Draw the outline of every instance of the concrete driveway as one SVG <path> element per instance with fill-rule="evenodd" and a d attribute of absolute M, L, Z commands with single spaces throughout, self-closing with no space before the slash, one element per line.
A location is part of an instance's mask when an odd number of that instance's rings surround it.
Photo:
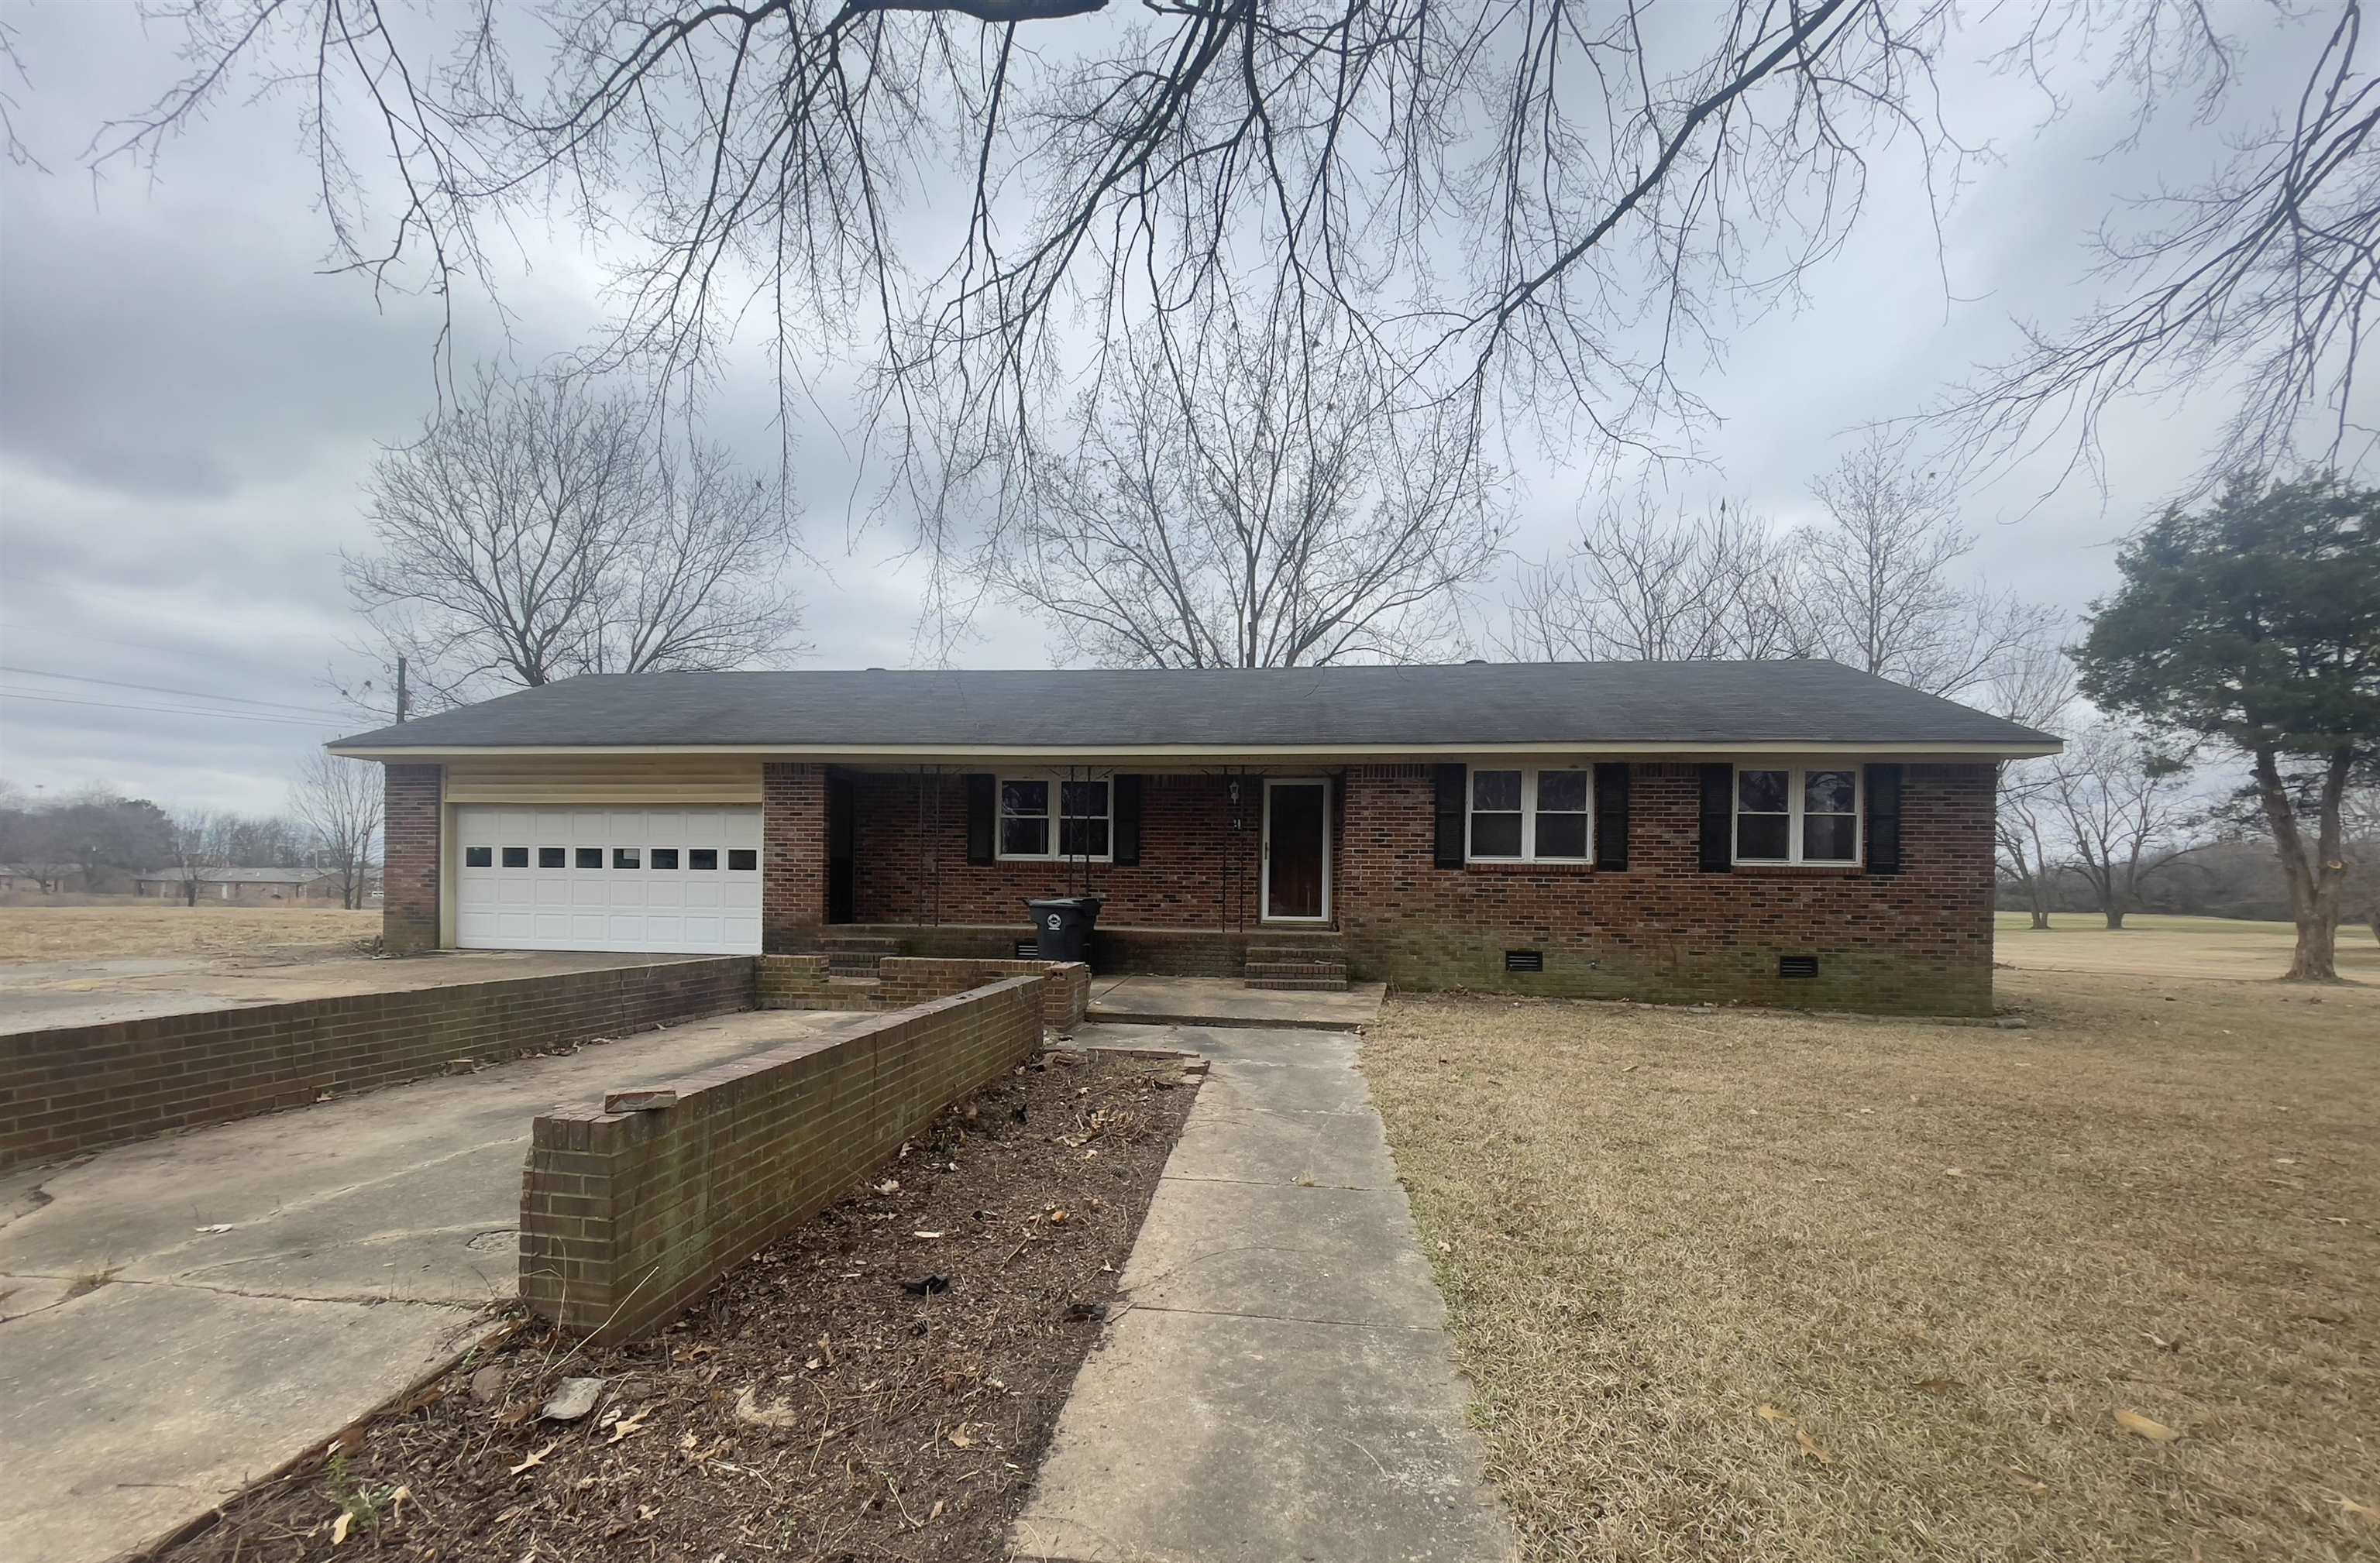
<path fill-rule="evenodd" d="M 71 960 L 0 962 L 0 1034 L 250 1005 L 510 979 L 704 957 L 590 952 L 443 951 L 399 959 L 382 959 L 310 951 L 294 953 L 269 951 L 216 954 L 107 957 Z"/>
<path fill-rule="evenodd" d="M 515 1295 L 520 1171 L 533 1116 L 543 1109 L 719 1062 L 867 1017 L 773 1012 L 734 1015 L 589 1047 L 570 1057 L 531 1060 L 113 1149 L 67 1164 L 0 1175 L 0 1553 L 23 1563 L 94 1563 L 148 1541 L 285 1461 L 419 1378 L 484 1329 L 486 1306 Z"/>

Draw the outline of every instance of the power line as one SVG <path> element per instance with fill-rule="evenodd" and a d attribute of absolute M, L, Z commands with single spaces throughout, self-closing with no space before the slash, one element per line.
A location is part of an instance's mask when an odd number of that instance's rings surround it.
<path fill-rule="evenodd" d="M 285 702 L 271 701 L 244 697 L 211 693 L 16 666 L 0 665 L 0 672 L 12 673 L 98 685 L 157 694 L 164 694 L 265 708 L 340 721 L 352 720 L 351 713 L 337 712 Z"/>
<path fill-rule="evenodd" d="M 270 713 L 112 703 L 0 688 L 0 699 L 27 700 L 95 709 L 256 721 L 299 727 L 315 731 L 337 724 L 343 718 L 326 716 L 319 719 Z"/>

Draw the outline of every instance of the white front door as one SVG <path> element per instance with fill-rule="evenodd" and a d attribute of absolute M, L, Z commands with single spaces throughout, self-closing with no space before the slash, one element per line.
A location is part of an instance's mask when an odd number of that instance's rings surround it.
<path fill-rule="evenodd" d="M 760 810 L 756 806 L 665 809 L 457 806 L 455 815 L 455 943 L 461 948 L 613 951 L 627 952 L 758 954 L 761 947 Z"/>

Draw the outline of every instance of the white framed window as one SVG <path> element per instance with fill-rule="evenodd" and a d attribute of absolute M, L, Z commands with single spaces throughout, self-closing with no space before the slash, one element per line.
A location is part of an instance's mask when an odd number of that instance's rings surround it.
<path fill-rule="evenodd" d="M 1592 840 L 1591 819 L 1592 773 L 1586 767 L 1530 769 L 1474 769 L 1469 772 L 1466 854 L 1470 860 L 1487 862 L 1585 862 L 1591 858 Z"/>
<path fill-rule="evenodd" d="M 1052 777 L 1001 777 L 998 782 L 997 856 L 1003 860 L 1070 860 L 1105 862 L 1112 859 L 1112 786 L 1109 780 L 1068 780 Z"/>
<path fill-rule="evenodd" d="M 1735 771 L 1734 861 L 1748 864 L 1769 863 L 1855 865 L 1862 850 L 1861 771 L 1857 765 L 1814 766 L 1739 766 Z"/>

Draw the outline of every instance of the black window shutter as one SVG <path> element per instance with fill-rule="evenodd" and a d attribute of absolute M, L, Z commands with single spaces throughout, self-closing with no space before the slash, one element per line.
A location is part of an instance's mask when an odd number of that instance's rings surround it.
<path fill-rule="evenodd" d="M 1465 791 L 1467 783 L 1467 768 L 1460 764 L 1446 764 L 1434 767 L 1435 804 L 1435 866 L 1441 868 L 1462 868 L 1465 855 Z"/>
<path fill-rule="evenodd" d="M 1113 777 L 1111 784 L 1112 822 L 1111 830 L 1112 862 L 1118 866 L 1132 866 L 1139 864 L 1141 848 L 1142 776 L 1135 774 L 1120 774 Z"/>
<path fill-rule="evenodd" d="M 1625 870 L 1628 865 L 1630 766 L 1623 763 L 1598 763 L 1594 767 L 1596 823 L 1595 865 L 1598 870 Z"/>
<path fill-rule="evenodd" d="M 967 861 L 971 864 L 990 864 L 995 858 L 996 778 L 989 773 L 967 773 L 965 777 Z"/>
<path fill-rule="evenodd" d="M 1902 871 L 1901 808 L 1903 767 L 1898 763 L 1869 764 L 1864 768 L 1865 840 L 1866 870 L 1871 874 L 1892 875 Z"/>
<path fill-rule="evenodd" d="M 1721 763 L 1700 766 L 1701 808 L 1700 871 L 1706 872 L 1731 872 L 1734 777 L 1732 765 Z"/>

